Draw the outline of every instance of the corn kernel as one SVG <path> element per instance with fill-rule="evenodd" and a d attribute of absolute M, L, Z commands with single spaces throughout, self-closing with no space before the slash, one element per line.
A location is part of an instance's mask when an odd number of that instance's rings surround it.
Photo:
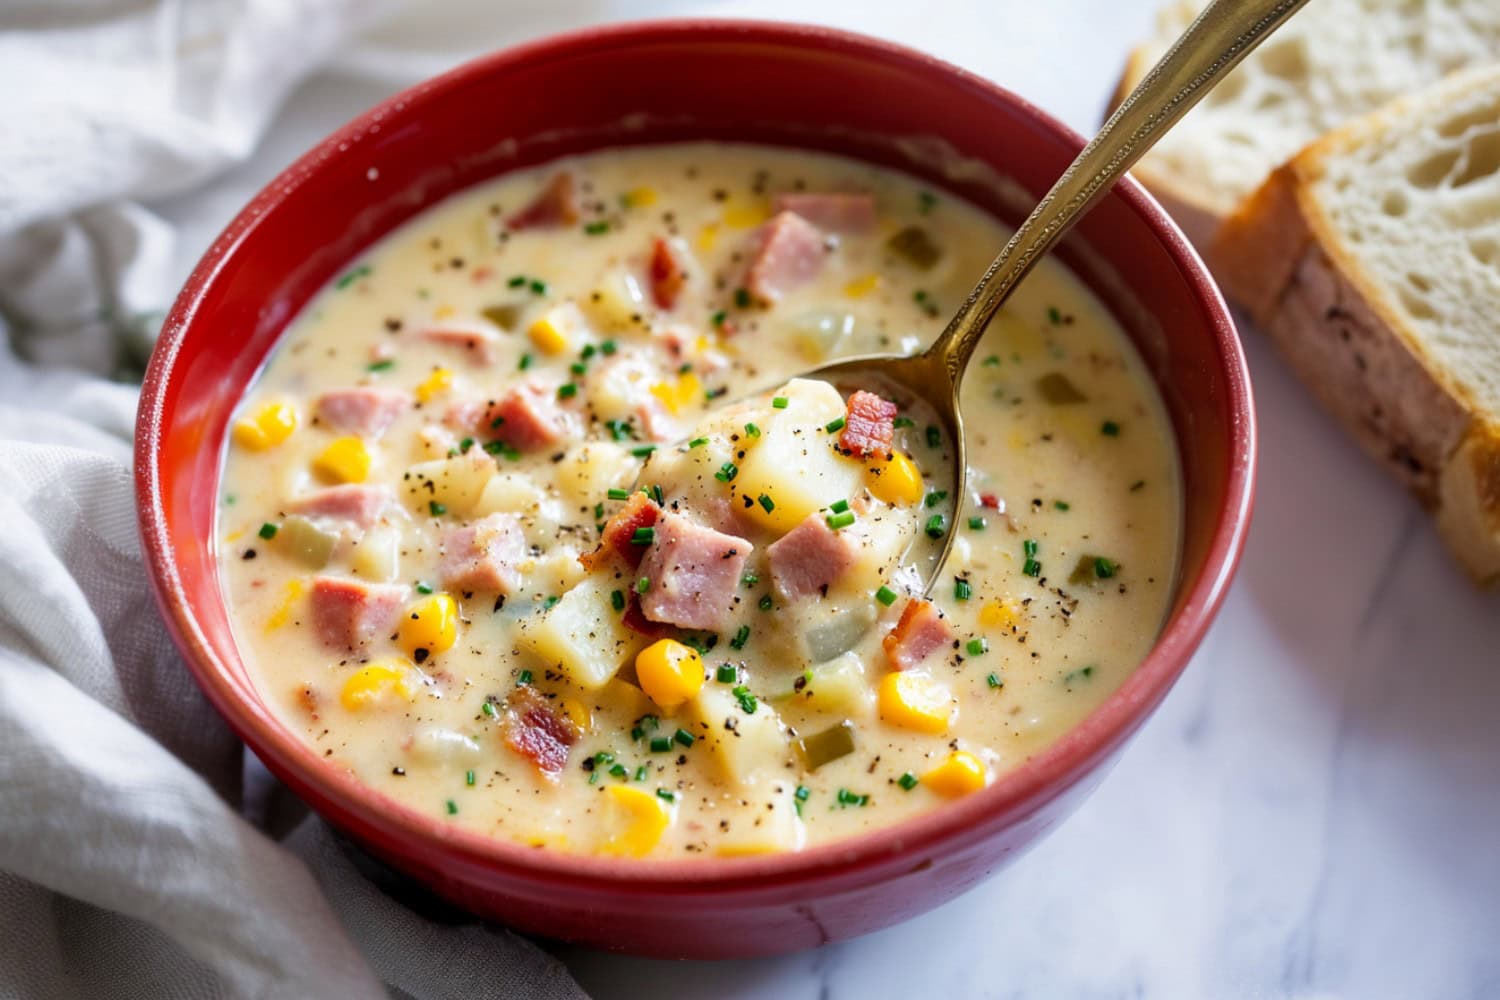
<path fill-rule="evenodd" d="M 554 309 L 538 318 L 529 328 L 528 335 L 532 343 L 543 353 L 553 356 L 564 354 L 569 350 L 570 343 L 563 319 Z"/>
<path fill-rule="evenodd" d="M 233 441 L 238 445 L 251 451 L 263 451 L 280 444 L 296 429 L 298 418 L 296 409 L 289 404 L 277 402 L 266 404 L 253 415 L 236 421 L 232 430 Z"/>
<path fill-rule="evenodd" d="M 984 789 L 986 782 L 986 770 L 982 761 L 972 753 L 960 750 L 951 752 L 940 764 L 925 773 L 920 779 L 923 784 L 938 794 L 951 798 L 959 797 Z"/>
<path fill-rule="evenodd" d="M 845 295 L 850 298 L 862 298 L 878 289 L 881 283 L 880 274 L 872 273 L 850 282 L 845 285 L 843 290 Z"/>
<path fill-rule="evenodd" d="M 661 708 L 670 709 L 682 704 L 696 695 L 704 683 L 703 665 L 698 653 L 689 647 L 672 639 L 662 639 L 641 651 L 636 658 L 636 673 L 642 689 Z"/>
<path fill-rule="evenodd" d="M 450 304 L 444 304 L 437 307 L 434 311 L 434 319 L 439 320 L 444 320 L 450 318 L 456 314 L 456 308 Z"/>
<path fill-rule="evenodd" d="M 655 204 L 658 199 L 658 194 L 654 188 L 647 186 L 641 186 L 633 189 L 626 194 L 627 207 L 648 207 Z"/>
<path fill-rule="evenodd" d="M 697 241 L 698 247 L 701 251 L 707 252 L 713 250 L 718 241 L 720 227 L 716 224 L 709 223 L 700 230 Z"/>
<path fill-rule="evenodd" d="M 894 505 L 915 503 L 921 500 L 924 494 L 924 487 L 921 474 L 914 461 L 908 456 L 900 452 L 893 452 L 889 460 L 876 463 L 866 468 L 866 485 L 870 492 L 879 499 Z"/>
<path fill-rule="evenodd" d="M 416 602 L 407 609 L 398 626 L 398 640 L 401 647 L 418 662 L 451 648 L 457 637 L 458 608 L 452 597 L 446 594 L 434 594 Z"/>
<path fill-rule="evenodd" d="M 371 456 L 363 441 L 354 435 L 336 439 L 313 460 L 313 468 L 321 476 L 331 481 L 344 483 L 365 481 L 371 468 Z"/>
<path fill-rule="evenodd" d="M 1015 626 L 1019 620 L 1020 608 L 1016 602 L 1008 598 L 1002 601 L 991 601 L 985 604 L 979 613 L 979 621 L 982 626 L 989 628 L 1009 629 Z"/>
<path fill-rule="evenodd" d="M 305 591 L 305 583 L 299 579 L 292 579 L 286 583 L 282 601 L 268 618 L 265 625 L 265 631 L 269 633 L 282 627 L 289 619 L 293 606 Z"/>
<path fill-rule="evenodd" d="M 453 387 L 453 372 L 445 368 L 437 368 L 421 383 L 415 388 L 415 394 L 419 400 L 424 403 L 430 402 L 434 398 L 447 392 Z"/>
<path fill-rule="evenodd" d="M 628 785 L 609 785 L 605 790 L 607 805 L 606 823 L 610 832 L 598 851 L 602 854 L 639 857 L 650 852 L 658 843 L 670 824 L 672 816 L 668 803 L 653 793 Z"/>
<path fill-rule="evenodd" d="M 652 393 L 672 415 L 676 415 L 688 408 L 702 402 L 705 398 L 702 384 L 694 374 L 690 372 L 682 375 L 672 382 L 662 382 L 654 384 L 651 388 Z"/>
<path fill-rule="evenodd" d="M 417 693 L 408 680 L 408 669 L 393 663 L 371 663 L 354 672 L 345 683 L 340 694 L 340 701 L 349 711 L 359 711 L 399 700 L 411 701 Z"/>
<path fill-rule="evenodd" d="M 584 704 L 575 698 L 562 698 L 559 703 L 559 707 L 562 712 L 580 732 L 586 733 L 591 731 L 593 723 L 592 714 Z"/>
<path fill-rule="evenodd" d="M 953 720 L 956 710 L 949 690 L 925 675 L 908 671 L 898 671 L 886 675 L 880 683 L 878 694 L 879 713 L 882 719 L 898 727 L 935 734 L 940 734 L 946 731 Z"/>
<path fill-rule="evenodd" d="M 722 217 L 724 224 L 732 228 L 742 229 L 751 228 L 760 224 L 770 217 L 769 204 L 763 198 L 750 203 L 734 203 L 725 207 Z"/>

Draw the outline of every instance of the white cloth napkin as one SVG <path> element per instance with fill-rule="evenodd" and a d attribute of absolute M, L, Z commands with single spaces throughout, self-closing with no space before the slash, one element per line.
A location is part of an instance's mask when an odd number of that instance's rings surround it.
<path fill-rule="evenodd" d="M 172 647 L 148 593 L 137 535 L 129 459 L 136 388 L 97 376 L 138 371 L 181 271 L 175 228 L 140 204 L 200 184 L 246 158 L 289 89 L 386 4 L 337 0 L 0 0 L 0 317 L 0 330 L 17 351 L 0 346 L 0 997 L 406 997 L 578 997 L 583 995 L 559 963 L 513 933 L 459 918 L 428 919 L 387 896 L 356 869 L 356 859 L 320 821 L 245 791 L 243 749 L 201 696 Z"/>

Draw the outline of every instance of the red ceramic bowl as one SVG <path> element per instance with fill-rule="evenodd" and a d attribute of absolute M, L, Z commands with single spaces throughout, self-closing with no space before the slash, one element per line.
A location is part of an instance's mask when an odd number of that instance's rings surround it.
<path fill-rule="evenodd" d="M 222 445 L 230 412 L 290 319 L 328 279 L 363 248 L 443 196 L 505 171 L 595 148 L 688 139 L 742 140 L 834 151 L 907 170 L 1015 222 L 1023 211 L 979 172 L 944 170 L 955 155 L 990 167 L 1032 200 L 1046 189 L 1083 145 L 1082 139 L 1013 94 L 938 60 L 889 43 L 820 28 L 751 22 L 675 21 L 587 30 L 522 46 L 475 61 L 386 101 L 330 136 L 265 188 L 228 226 L 193 272 L 165 325 L 146 378 L 137 426 L 136 463 L 141 526 L 157 597 L 187 664 L 214 705 L 277 777 L 368 850 L 466 908 L 526 931 L 641 954 L 689 957 L 749 956 L 802 948 L 871 931 L 929 909 L 978 883 L 1059 821 L 1085 796 L 1181 673 L 1221 602 L 1241 550 L 1251 509 L 1255 435 L 1249 380 L 1233 324 L 1217 290 L 1181 233 L 1138 185 L 1126 180 L 1084 220 L 1063 255 L 1114 311 L 1145 356 L 1168 405 L 1180 448 L 1186 500 L 1180 580 L 1166 627 L 1147 659 L 1113 696 L 1057 745 L 980 793 L 889 829 L 794 854 L 735 859 L 620 860 L 545 852 L 468 833 L 389 801 L 322 760 L 276 718 L 249 678 L 233 641 L 212 545 Z"/>

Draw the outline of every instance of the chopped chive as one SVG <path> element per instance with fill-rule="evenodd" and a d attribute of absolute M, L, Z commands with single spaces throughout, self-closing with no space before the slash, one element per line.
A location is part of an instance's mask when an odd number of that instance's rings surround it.
<path fill-rule="evenodd" d="M 522 275 L 516 275 L 507 280 L 507 285 L 512 288 L 517 288 L 525 285 L 527 281 L 526 277 Z"/>
<path fill-rule="evenodd" d="M 1047 314 L 1049 321 L 1052 325 L 1061 325 L 1062 321 L 1062 316 L 1059 310 L 1055 307 L 1048 307 Z"/>
<path fill-rule="evenodd" d="M 570 373 L 576 376 L 582 376 L 587 372 L 588 366 L 581 361 L 572 363 L 569 367 Z"/>
<path fill-rule="evenodd" d="M 711 317 L 711 325 L 715 327 L 722 327 L 727 317 L 727 313 L 723 310 L 718 310 L 713 313 Z"/>
<path fill-rule="evenodd" d="M 970 599 L 972 593 L 970 583 L 966 580 L 962 578 L 956 578 L 954 594 L 956 600 L 962 601 L 966 601 Z"/>
<path fill-rule="evenodd" d="M 650 488 L 650 494 L 655 501 L 660 506 L 664 506 L 664 495 L 662 487 L 658 484 L 653 484 Z"/>
<path fill-rule="evenodd" d="M 826 517 L 826 523 L 830 529 L 837 530 L 847 527 L 855 522 L 856 516 L 853 511 L 846 511 L 841 513 L 831 514 Z"/>
<path fill-rule="evenodd" d="M 345 274 L 338 279 L 336 283 L 336 288 L 343 289 L 371 273 L 371 267 L 368 265 L 360 265 Z"/>
<path fill-rule="evenodd" d="M 1023 575 L 1034 578 L 1040 577 L 1041 564 L 1035 559 L 1029 558 L 1025 560 L 1022 570 Z"/>
<path fill-rule="evenodd" d="M 675 793 L 666 789 L 659 789 L 655 792 L 657 796 L 667 802 L 671 803 L 676 801 Z"/>
<path fill-rule="evenodd" d="M 943 537 L 946 532 L 946 523 L 945 518 L 941 515 L 932 515 L 925 524 L 925 531 L 928 536 L 934 539 Z"/>
<path fill-rule="evenodd" d="M 672 738 L 664 736 L 660 736 L 651 738 L 649 745 L 651 753 L 661 753 L 670 752 L 672 745 Z"/>
<path fill-rule="evenodd" d="M 1096 576 L 1102 579 L 1106 579 L 1114 577 L 1118 569 L 1118 564 L 1108 558 L 1102 557 L 1097 557 L 1094 562 L 1094 571 Z"/>
<path fill-rule="evenodd" d="M 727 394 L 729 390 L 727 386 L 720 386 L 705 391 L 704 396 L 706 401 L 712 401 Z"/>
<path fill-rule="evenodd" d="M 631 454 L 635 457 L 646 457 L 656 450 L 657 445 L 653 444 L 645 444 L 631 448 Z"/>
<path fill-rule="evenodd" d="M 831 504 L 829 508 L 832 513 L 843 513 L 849 510 L 849 503 L 847 499 L 841 499 Z"/>
<path fill-rule="evenodd" d="M 1034 539 L 1027 539 L 1023 541 L 1023 552 L 1025 557 L 1032 558 L 1038 554 L 1038 542 Z"/>
<path fill-rule="evenodd" d="M 893 428 L 898 429 L 907 428 L 915 426 L 915 421 L 909 417 L 903 416 L 898 416 L 893 421 Z"/>
<path fill-rule="evenodd" d="M 759 494 L 758 501 L 761 507 L 768 513 L 775 511 L 775 503 L 767 494 Z"/>
<path fill-rule="evenodd" d="M 735 290 L 734 295 L 734 302 L 735 306 L 742 309 L 750 306 L 752 300 L 750 293 L 747 288 L 741 287 Z"/>
<path fill-rule="evenodd" d="M 580 350 L 580 358 L 585 361 L 591 358 L 598 351 L 594 344 L 588 343 Z"/>
<path fill-rule="evenodd" d="M 694 449 L 707 444 L 709 440 L 707 437 L 697 437 L 689 440 L 687 447 L 690 449 Z"/>
<path fill-rule="evenodd" d="M 935 448 L 941 446 L 941 432 L 939 428 L 934 425 L 930 425 L 925 429 L 926 441 L 929 447 Z"/>
<path fill-rule="evenodd" d="M 472 769 L 468 769 L 465 774 L 465 781 L 467 786 L 474 786 L 476 783 L 476 772 Z"/>
<path fill-rule="evenodd" d="M 731 649 L 739 650 L 743 649 L 747 642 L 751 632 L 749 625 L 741 625 L 730 642 Z"/>
<path fill-rule="evenodd" d="M 655 527 L 645 526 L 636 528 L 631 536 L 630 543 L 639 546 L 646 546 L 650 545 L 654 542 L 655 532 Z"/>
<path fill-rule="evenodd" d="M 1066 512 L 1066 511 L 1070 510 L 1070 504 L 1061 500 L 1056 500 L 1053 505 L 1057 510 Z"/>
<path fill-rule="evenodd" d="M 862 807 L 868 804 L 870 795 L 855 793 L 845 788 L 840 788 L 836 794 L 836 801 L 841 808 L 851 806 Z"/>
<path fill-rule="evenodd" d="M 648 773 L 648 766 L 643 764 L 638 767 L 634 775 L 634 780 L 638 782 L 646 780 Z"/>
<path fill-rule="evenodd" d="M 528 370 L 532 363 L 532 355 L 528 353 L 523 353 L 519 359 L 518 364 L 518 369 L 523 371 Z"/>
<path fill-rule="evenodd" d="M 692 362 L 685 362 L 679 366 L 678 371 L 679 375 L 690 373 L 693 368 Z"/>
<path fill-rule="evenodd" d="M 829 433 L 834 433 L 843 429 L 846 425 L 846 419 L 843 417 L 839 417 L 825 425 L 825 431 Z"/>
<path fill-rule="evenodd" d="M 415 587 L 417 592 L 424 595 L 433 593 L 434 589 L 431 585 L 425 582 L 418 582 Z"/>
<path fill-rule="evenodd" d="M 770 595 L 763 595 L 758 602 L 759 609 L 763 611 L 771 611 L 773 606 L 773 601 Z"/>
<path fill-rule="evenodd" d="M 611 592 L 611 602 L 613 609 L 617 612 L 623 611 L 626 603 L 623 591 L 616 589 Z"/>
<path fill-rule="evenodd" d="M 981 516 L 971 516 L 968 520 L 968 526 L 970 530 L 979 531 L 985 530 L 987 523 L 985 519 Z"/>
<path fill-rule="evenodd" d="M 742 576 L 741 582 L 746 588 L 754 587 L 759 581 L 758 575 L 752 573 L 748 573 Z"/>
<path fill-rule="evenodd" d="M 576 396 L 578 391 L 578 387 L 575 383 L 569 382 L 559 386 L 557 390 L 557 397 L 560 399 L 567 399 Z"/>
<path fill-rule="evenodd" d="M 621 501 L 628 500 L 630 496 L 630 491 L 622 488 L 609 488 L 607 491 L 607 498 L 612 501 Z"/>
<path fill-rule="evenodd" d="M 445 505 L 436 501 L 430 501 L 428 506 L 430 513 L 433 517 L 439 517 L 447 513 L 447 509 Z"/>
<path fill-rule="evenodd" d="M 587 235 L 601 235 L 608 232 L 610 228 L 610 223 L 606 220 L 595 220 L 584 225 L 583 230 Z"/>
<path fill-rule="evenodd" d="M 456 815 L 459 810 L 455 801 L 451 799 L 446 801 L 446 810 L 449 815 Z"/>
<path fill-rule="evenodd" d="M 785 409 L 788 407 L 789 401 L 787 397 L 778 396 L 772 398 L 772 406 L 776 409 Z"/>
<path fill-rule="evenodd" d="M 693 734 L 684 729 L 678 728 L 674 734 L 673 738 L 679 744 L 685 747 L 690 747 L 695 743 L 695 738 Z"/>
<path fill-rule="evenodd" d="M 716 671 L 716 678 L 719 683 L 735 683 L 738 679 L 738 668 L 731 664 L 726 662 L 719 665 Z"/>
<path fill-rule="evenodd" d="M 898 596 L 897 592 L 892 589 L 888 586 L 883 585 L 876 591 L 875 598 L 883 605 L 889 607 L 895 602 Z"/>
<path fill-rule="evenodd" d="M 646 594 L 650 588 L 650 581 L 648 577 L 643 576 L 638 579 L 635 585 L 636 594 Z"/>
<path fill-rule="evenodd" d="M 988 649 L 987 640 L 982 637 L 978 637 L 969 640 L 966 645 L 966 649 L 969 655 L 977 657 L 985 653 Z"/>
<path fill-rule="evenodd" d="M 518 674 L 517 683 L 523 685 L 531 684 L 533 680 L 533 673 L 528 669 L 524 669 Z"/>
<path fill-rule="evenodd" d="M 458 446 L 461 453 L 466 453 L 474 446 L 475 442 L 472 437 L 464 437 L 460 441 Z"/>
<path fill-rule="evenodd" d="M 910 772 L 906 772 L 899 778 L 897 782 L 902 789 L 909 791 L 915 788 L 919 782 L 915 775 Z"/>
<path fill-rule="evenodd" d="M 928 508 L 934 507 L 946 499 L 948 495 L 947 491 L 934 491 L 928 493 L 924 499 L 924 506 Z"/>
<path fill-rule="evenodd" d="M 987 685 L 992 689 L 998 689 L 1003 687 L 1003 682 L 997 673 L 992 672 L 987 675 L 986 680 Z"/>
<path fill-rule="evenodd" d="M 761 432 L 758 426 L 754 422 L 744 424 L 744 429 L 746 436 L 753 439 L 761 437 Z"/>
<path fill-rule="evenodd" d="M 263 523 L 258 532 L 260 538 L 268 540 L 274 538 L 278 531 L 278 526 L 269 522 Z"/>
<path fill-rule="evenodd" d="M 936 205 L 938 201 L 937 197 L 932 192 L 924 190 L 918 193 L 919 207 L 919 213 L 924 215 L 929 214 Z"/>
<path fill-rule="evenodd" d="M 980 363 L 986 367 L 995 367 L 1001 365 L 1001 360 L 998 355 L 989 355 Z"/>
<path fill-rule="evenodd" d="M 396 363 L 394 359 L 385 359 L 373 362 L 367 365 L 367 370 L 371 372 L 380 372 L 389 370 L 395 367 Z"/>
<path fill-rule="evenodd" d="M 1117 437 L 1120 433 L 1120 427 L 1118 423 L 1114 421 L 1106 420 L 1101 426 L 1101 433 L 1106 436 Z"/>
<path fill-rule="evenodd" d="M 794 793 L 794 806 L 798 817 L 802 816 L 802 807 L 810 795 L 810 790 L 805 786 L 798 785 Z"/>
<path fill-rule="evenodd" d="M 626 778 L 629 774 L 628 769 L 622 764 L 616 763 L 609 768 L 609 773 L 613 776 L 619 778 Z"/>
<path fill-rule="evenodd" d="M 738 467 L 732 462 L 725 462 L 721 467 L 719 471 L 715 473 L 715 478 L 720 481 L 726 483 L 732 482 L 738 474 Z"/>
<path fill-rule="evenodd" d="M 741 709 L 747 714 L 754 714 L 759 701 L 746 685 L 737 685 L 731 692 L 737 701 Z"/>
<path fill-rule="evenodd" d="M 616 353 L 617 347 L 617 342 L 613 339 L 607 339 L 602 341 L 599 347 L 600 351 L 606 356 L 610 356 Z"/>
<path fill-rule="evenodd" d="M 539 295 L 544 295 L 548 292 L 548 287 L 546 283 L 539 279 L 532 279 L 529 283 L 529 287 L 532 292 Z"/>
<path fill-rule="evenodd" d="M 482 714 L 493 719 L 497 713 L 493 703 L 486 701 L 481 706 Z"/>

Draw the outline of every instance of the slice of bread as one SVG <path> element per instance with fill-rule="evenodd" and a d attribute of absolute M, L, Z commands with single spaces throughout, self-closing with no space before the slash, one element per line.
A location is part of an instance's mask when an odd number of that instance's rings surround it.
<path fill-rule="evenodd" d="M 1326 131 L 1465 66 L 1489 62 L 1500 53 L 1500 0 L 1314 0 L 1247 58 L 1142 159 L 1133 172 L 1155 194 L 1199 247 L 1206 246 L 1224 218 L 1275 168 Z M 1206 4 L 1206 0 L 1172 0 L 1159 14 L 1156 36 L 1131 54 L 1114 103 L 1121 101 Z"/>
<path fill-rule="evenodd" d="M 1208 255 L 1215 272 L 1351 432 L 1437 513 L 1439 529 L 1466 569 L 1480 582 L 1500 581 L 1500 64 L 1467 70 L 1355 120 L 1321 138 L 1280 168 L 1226 221 Z"/>

